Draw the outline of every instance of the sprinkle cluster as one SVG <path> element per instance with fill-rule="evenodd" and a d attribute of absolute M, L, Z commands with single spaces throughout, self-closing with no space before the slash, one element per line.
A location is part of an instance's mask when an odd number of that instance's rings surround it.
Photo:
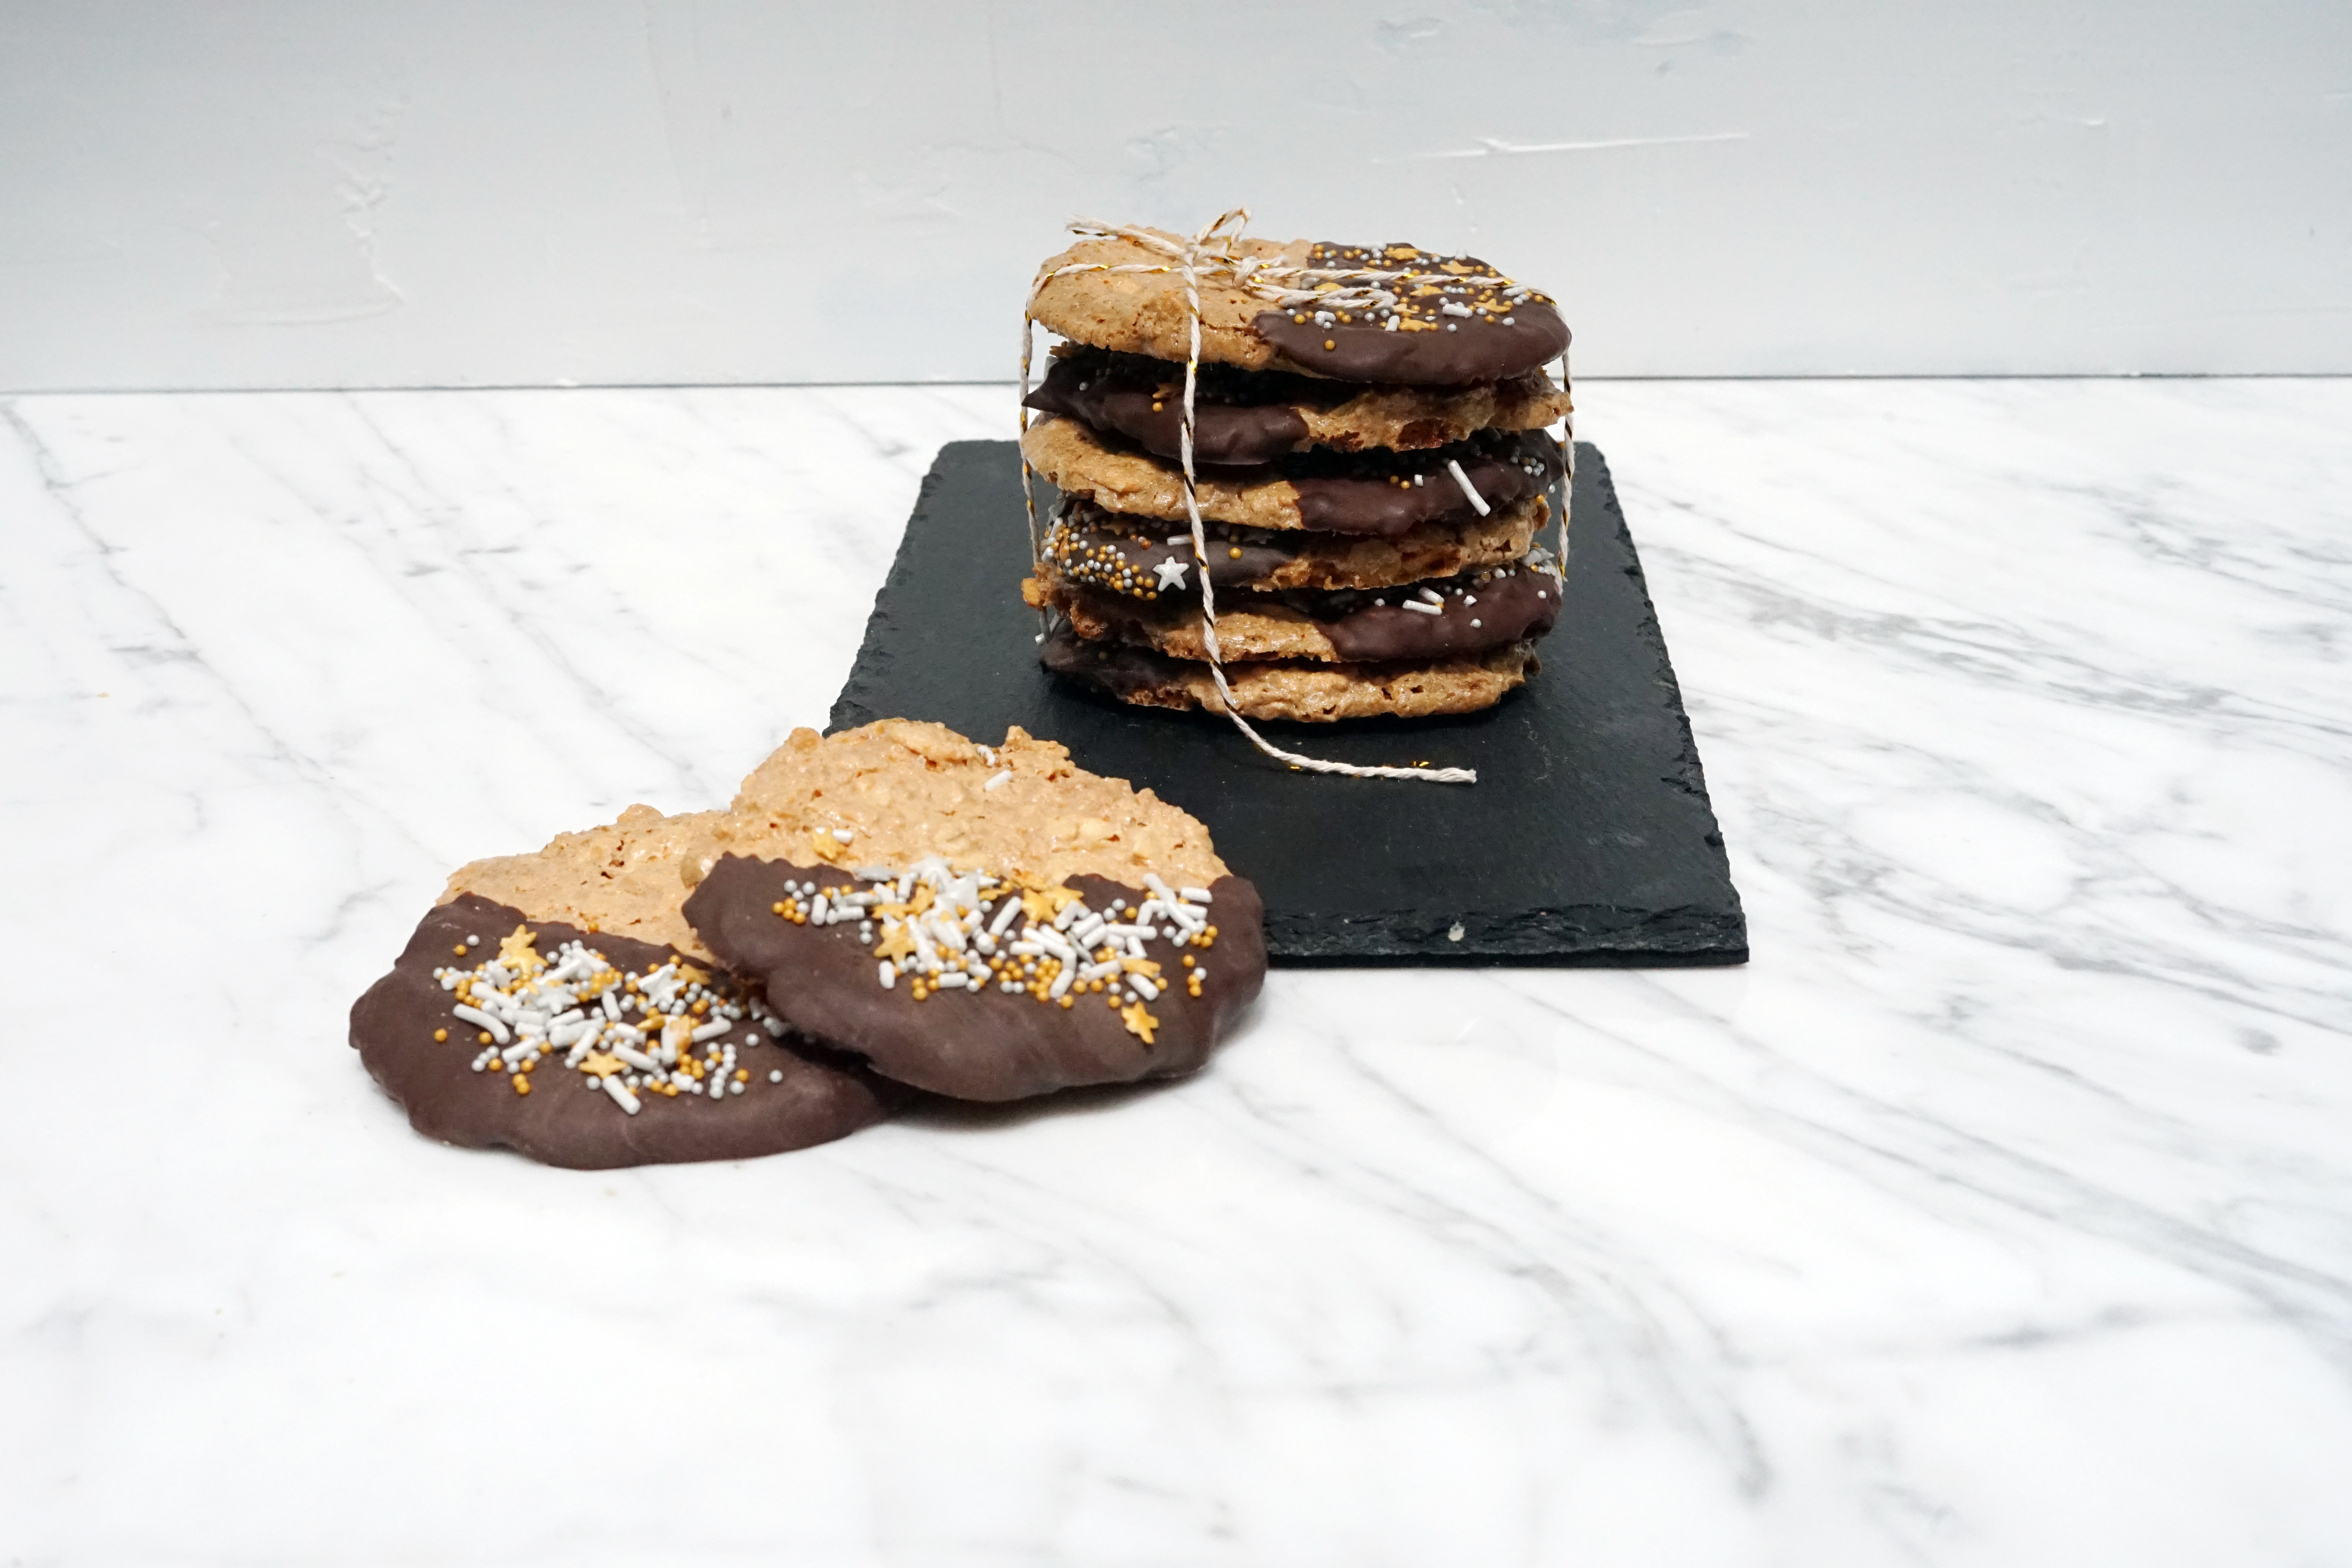
<path fill-rule="evenodd" d="M 1318 243 L 1311 247 L 1304 277 L 1318 279 L 1305 289 L 1286 290 L 1283 301 L 1297 324 L 1378 326 L 1389 331 L 1454 331 L 1466 320 L 1509 327 L 1516 325 L 1515 310 L 1528 304 L 1549 304 L 1549 298 L 1471 257 L 1431 258 L 1412 246 L 1391 245 L 1378 249 Z"/>
<path fill-rule="evenodd" d="M 1163 592 L 1189 589 L 1190 561 L 1163 557 L 1155 567 L 1134 561 L 1120 540 L 1074 527 L 1067 514 L 1056 514 L 1050 520 L 1043 541 L 1043 552 L 1066 580 L 1137 598 L 1155 601 Z M 1164 541 L 1169 548 L 1191 552 L 1192 542 L 1189 535 L 1173 535 Z M 1236 545 L 1232 552 L 1237 559 L 1242 552 Z"/>
<path fill-rule="evenodd" d="M 737 1065 L 739 1045 L 748 1048 L 785 1032 L 785 1026 L 758 1000 L 689 963 L 673 961 L 645 973 L 621 972 L 600 952 L 575 940 L 562 944 L 551 960 L 535 951 L 538 933 L 520 924 L 500 942 L 497 957 L 471 967 L 436 967 L 433 977 L 456 998 L 453 1016 L 474 1028 L 480 1049 L 470 1064 L 474 1072 L 501 1071 L 519 1096 L 531 1093 L 532 1075 L 544 1058 L 562 1051 L 563 1067 L 579 1072 L 583 1089 L 601 1090 L 630 1116 L 642 1110 L 644 1095 L 701 1095 L 715 1100 L 744 1093 L 751 1072 Z M 462 958 L 479 946 L 479 936 L 471 936 L 456 952 Z M 436 1032 L 436 1042 L 451 1037 L 446 1027 Z M 769 1081 L 781 1081 L 782 1070 L 771 1070 Z"/>
<path fill-rule="evenodd" d="M 879 986 L 894 991 L 904 975 L 909 998 L 919 1003 L 941 993 L 978 994 L 989 988 L 1070 1009 L 1082 995 L 1100 995 L 1130 1031 L 1150 1045 L 1160 1022 L 1147 1007 L 1181 983 L 1189 996 L 1202 996 L 1208 973 L 1192 952 L 1181 952 L 1172 976 L 1146 946 L 1156 940 L 1174 949 L 1213 949 L 1218 931 L 1206 916 L 1212 892 L 1194 887 L 1172 889 L 1156 873 L 1144 874 L 1150 895 L 1131 908 L 1119 897 L 1106 910 L 1091 910 L 1076 889 L 1019 872 L 1003 879 L 977 870 L 958 873 L 935 856 L 907 868 L 858 868 L 850 881 L 822 885 L 814 879 L 793 879 L 771 912 L 794 923 L 823 927 L 856 923 L 859 942 L 873 948 Z"/>

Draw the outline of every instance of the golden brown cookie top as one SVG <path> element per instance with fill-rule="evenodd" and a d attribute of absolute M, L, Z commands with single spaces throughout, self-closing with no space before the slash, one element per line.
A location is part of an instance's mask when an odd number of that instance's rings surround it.
<path fill-rule="evenodd" d="M 667 817 L 647 805 L 632 805 L 611 825 L 559 835 L 539 852 L 477 860 L 453 873 L 436 904 L 446 905 L 468 892 L 520 910 L 531 920 L 560 921 L 593 931 L 608 931 L 709 960 L 710 956 L 679 911 L 698 873 L 720 813 L 711 811 Z"/>
<path fill-rule="evenodd" d="M 1197 268 L 1202 360 L 1254 370 L 1287 370 L 1352 382 L 1452 386 L 1503 381 L 1538 368 L 1565 351 L 1570 333 L 1550 300 L 1473 257 L 1440 257 L 1408 244 L 1352 247 L 1321 241 L 1217 240 L 1202 248 Z M 1190 358 L 1192 322 L 1181 271 L 1182 238 L 1157 229 L 1086 237 L 1044 264 L 1028 308 L 1031 317 L 1067 339 L 1099 348 L 1181 363 Z"/>
<path fill-rule="evenodd" d="M 1010 728 L 1001 746 L 983 746 L 937 724 L 891 718 L 827 738 L 799 729 L 743 782 L 732 807 L 713 826 L 710 852 L 805 864 L 814 858 L 845 868 L 865 866 L 904 867 L 935 855 L 957 868 L 1062 881 L 1093 874 L 1132 886 L 1147 869 L 1172 882 L 1206 886 L 1227 872 L 1203 825 L 1151 793 L 1076 768 L 1065 747 Z"/>

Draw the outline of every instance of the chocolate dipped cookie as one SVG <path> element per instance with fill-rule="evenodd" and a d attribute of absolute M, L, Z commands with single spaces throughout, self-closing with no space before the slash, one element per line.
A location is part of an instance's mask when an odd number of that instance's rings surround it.
<path fill-rule="evenodd" d="M 758 1156 L 832 1141 L 883 1118 L 904 1091 L 801 1037 L 717 964 L 679 912 L 688 878 L 699 873 L 715 813 L 672 818 L 636 805 L 608 827 L 562 836 L 539 854 L 477 862 L 458 871 L 393 966 L 352 1006 L 350 1040 L 371 1074 L 425 1136 L 467 1148 L 508 1147 L 549 1164 L 581 1169 Z"/>
<path fill-rule="evenodd" d="M 1301 240 L 1219 239 L 1212 243 L 1198 279 L 1201 353 L 1203 361 L 1255 371 L 1285 371 L 1345 381 L 1420 386 L 1457 386 L 1508 381 L 1558 358 L 1569 344 L 1569 331 L 1549 299 L 1467 256 L 1444 257 L 1405 244 L 1358 247 Z M 1076 343 L 1181 364 L 1190 353 L 1193 324 L 1180 267 L 1184 241 L 1159 230 L 1089 236 L 1044 264 L 1028 306 L 1032 319 Z M 1402 275 L 1361 285 L 1316 278 L 1316 273 Z M 1348 303 L 1333 307 L 1318 293 L 1344 294 Z"/>
<path fill-rule="evenodd" d="M 1180 1075 L 1196 1069 L 1261 987 L 1265 964 L 1262 909 L 1254 888 L 1216 858 L 1205 827 L 1150 793 L 1077 770 L 1063 747 L 1012 729 L 1000 747 L 975 743 L 939 725 L 889 719 L 825 739 L 802 729 L 752 773 L 713 831 L 708 868 L 683 908 L 702 941 L 732 968 L 764 983 L 768 1005 L 795 1027 L 863 1058 L 889 1079 L 961 1099 L 1004 1101 L 1076 1086 Z"/>
<path fill-rule="evenodd" d="M 1493 706 L 1540 668 L 1532 640 L 1479 653 L 1433 660 L 1356 664 L 1290 660 L 1227 661 L 1223 668 L 1237 710 L 1245 719 L 1325 722 L 1383 717 L 1413 718 L 1473 711 Z M 1046 637 L 1040 658 L 1047 669 L 1134 706 L 1228 712 L 1207 663 L 1177 658 L 1129 642 L 1084 638 L 1064 625 Z"/>
<path fill-rule="evenodd" d="M 1539 429 L 1568 416 L 1569 396 L 1538 370 L 1495 383 L 1456 388 L 1369 387 L 1290 373 L 1202 365 L 1195 394 L 1194 450 L 1197 462 L 1210 466 L 1249 467 L 1316 447 L 1342 452 L 1376 448 L 1419 450 L 1465 441 L 1483 429 Z M 1184 364 L 1064 344 L 1025 405 L 1037 412 L 1066 416 L 1164 458 L 1180 458 Z"/>
<path fill-rule="evenodd" d="M 1471 567 L 1503 564 L 1525 556 L 1550 511 L 1540 496 L 1496 511 L 1488 517 L 1421 523 L 1394 537 L 1247 529 L 1220 522 L 1205 523 L 1208 575 L 1217 591 L 1302 588 L 1381 588 L 1451 576 Z M 1113 513 L 1084 500 L 1066 504 L 1049 517 L 1041 543 L 1041 566 L 1074 583 L 1149 601 L 1196 592 L 1192 539 L 1162 520 Z"/>
<path fill-rule="evenodd" d="M 1202 516 L 1242 527 L 1397 538 L 1425 523 L 1471 521 L 1539 496 L 1561 473 L 1558 443 L 1537 432 L 1488 432 L 1451 447 L 1408 453 L 1372 451 L 1344 455 L 1312 452 L 1244 468 L 1197 468 L 1195 492 Z M 1023 436 L 1023 450 L 1032 467 L 1066 495 L 1087 500 L 1110 511 L 1180 522 L 1186 519 L 1181 472 L 1177 466 L 1108 438 L 1077 419 L 1054 416 L 1036 422 Z"/>
<path fill-rule="evenodd" d="M 1360 664 L 1433 661 L 1481 653 L 1541 637 L 1552 628 L 1559 609 L 1559 584 L 1549 571 L 1527 562 L 1516 562 L 1399 588 L 1293 590 L 1220 595 L 1216 625 L 1221 655 L 1228 660 L 1286 659 Z M 1154 601 L 1072 582 L 1050 567 L 1024 587 L 1030 603 L 1056 609 L 1080 637 L 1132 642 L 1180 659 L 1204 660 L 1209 657 L 1195 601 L 1167 595 Z"/>

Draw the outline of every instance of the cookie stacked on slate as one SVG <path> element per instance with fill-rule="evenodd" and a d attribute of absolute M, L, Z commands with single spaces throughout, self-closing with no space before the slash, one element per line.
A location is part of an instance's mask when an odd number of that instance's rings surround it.
<path fill-rule="evenodd" d="M 456 873 L 394 964 L 352 1007 L 350 1037 L 369 1071 L 425 1135 L 467 1147 L 507 1146 L 551 1164 L 584 1168 L 752 1156 L 826 1142 L 881 1119 L 921 1091 L 992 1102 L 1192 1071 L 1257 994 L 1265 970 L 1262 907 L 1252 885 L 1227 870 L 1201 823 L 1145 791 L 1075 768 L 1066 749 L 1013 729 L 993 748 L 934 725 L 890 719 L 828 738 L 800 729 L 746 780 L 730 810 L 670 817 L 634 805 L 611 826 L 559 837 L 541 852 L 469 864 Z"/>
<path fill-rule="evenodd" d="M 1201 267 L 1193 465 L 1224 675 L 1244 718 L 1319 721 L 1466 711 L 1492 705 L 1537 669 L 1536 643 L 1555 623 L 1560 604 L 1548 553 L 1536 544 L 1561 471 L 1560 445 L 1543 429 L 1569 416 L 1569 396 L 1544 368 L 1565 352 L 1570 333 L 1550 300 L 1473 258 L 1435 256 L 1406 245 L 1364 247 L 1242 239 L 1218 242 Z M 1181 426 L 1192 311 L 1166 247 L 1178 237 L 1131 230 L 1088 237 L 1045 264 L 1028 313 L 1063 340 L 1025 405 L 1043 416 L 1024 435 L 1025 460 L 1062 493 L 1045 522 L 1027 602 L 1055 613 L 1042 657 L 1048 668 L 1141 706 L 1224 708 L 1212 678 L 1181 471 Z M 1368 285 L 1315 273 L 1407 273 Z"/>

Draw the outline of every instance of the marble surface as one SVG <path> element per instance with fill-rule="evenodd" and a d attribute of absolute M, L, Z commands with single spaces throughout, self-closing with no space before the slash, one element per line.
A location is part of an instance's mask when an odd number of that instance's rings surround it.
<path fill-rule="evenodd" d="M 1610 456 L 1681 676 L 1752 926 L 1755 962 L 1737 972 L 1277 973 L 1251 1026 L 1182 1085 L 891 1124 L 822 1150 L 751 1163 L 578 1175 L 421 1142 L 357 1068 L 343 1017 L 456 863 L 652 804 L 710 805 L 792 725 L 822 721 L 932 449 L 1012 425 L 1003 388 L 33 397 L 0 402 L 1 795 L 18 877 L 0 930 L 27 994 L 0 1026 L 0 1562 L 12 1563 L 1592 1564 L 2312 1564 L 2352 1561 L 2352 383 L 1594 384 L 1580 429 Z"/>

